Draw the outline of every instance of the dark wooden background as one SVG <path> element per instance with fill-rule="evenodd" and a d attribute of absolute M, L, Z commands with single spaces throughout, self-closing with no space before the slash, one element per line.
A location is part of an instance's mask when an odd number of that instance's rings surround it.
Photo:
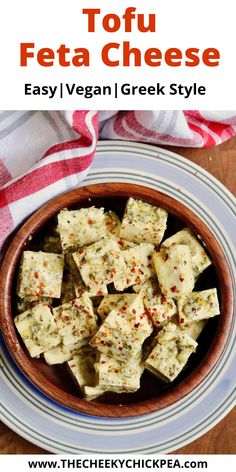
<path fill-rule="evenodd" d="M 236 138 L 233 138 L 222 145 L 206 150 L 201 150 L 169 147 L 169 149 L 186 157 L 204 168 L 219 180 L 236 196 Z M 234 408 L 221 422 L 210 431 L 197 440 L 174 452 L 177 454 L 236 454 L 236 408 Z M 40 454 L 48 452 L 33 445 L 16 434 L 10 429 L 2 423 L 0 423 L 0 454 Z"/>

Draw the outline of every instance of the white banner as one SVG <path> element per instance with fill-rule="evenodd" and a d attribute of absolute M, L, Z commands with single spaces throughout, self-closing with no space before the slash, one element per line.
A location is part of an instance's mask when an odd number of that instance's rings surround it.
<path fill-rule="evenodd" d="M 197 470 L 206 470 L 209 472 L 221 472 L 224 470 L 231 472 L 235 471 L 236 459 L 235 455 L 117 455 L 99 455 L 91 456 L 85 455 L 81 456 L 65 455 L 2 455 L 0 459 L 1 470 L 15 470 L 17 463 L 17 472 L 24 472 L 44 470 L 44 471 L 61 469 L 64 471 L 88 471 L 92 472 L 99 471 L 114 471 L 114 470 L 126 472 L 135 471 L 147 472 L 161 470 L 164 472 L 171 470 L 180 470 L 184 471 Z"/>
<path fill-rule="evenodd" d="M 66 2 L 42 0 L 19 0 L 9 0 L 1 4 L 1 31 L 0 54 L 1 60 L 0 109 L 191 109 L 236 109 L 235 78 L 235 0 L 200 0 L 193 2 L 186 0 L 138 0 L 132 1 L 102 0 L 87 1 L 70 0 Z"/>

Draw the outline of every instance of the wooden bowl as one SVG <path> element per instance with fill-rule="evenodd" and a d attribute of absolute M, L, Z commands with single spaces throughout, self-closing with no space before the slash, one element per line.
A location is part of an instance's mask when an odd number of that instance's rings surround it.
<path fill-rule="evenodd" d="M 34 214 L 28 220 L 19 230 L 10 245 L 1 270 L 0 295 L 0 321 L 3 334 L 6 344 L 15 361 L 30 381 L 49 397 L 55 401 L 71 409 L 79 411 L 85 414 L 106 417 L 129 417 L 149 413 L 170 405 L 189 393 L 203 381 L 220 359 L 230 331 L 233 306 L 233 292 L 230 272 L 222 249 L 208 227 L 190 210 L 178 201 L 151 188 L 125 183 L 107 183 L 83 187 L 65 194 L 48 203 Z M 196 355 L 191 357 L 187 367 L 173 384 L 164 385 L 152 375 L 145 371 L 141 381 L 141 387 L 138 392 L 131 394 L 104 394 L 99 400 L 88 402 L 82 399 L 74 383 L 67 372 L 65 366 L 48 366 L 43 359 L 32 359 L 27 352 L 15 329 L 13 321 L 15 301 L 15 282 L 21 253 L 27 248 L 32 248 L 32 243 L 48 226 L 62 208 L 78 208 L 92 206 L 102 206 L 107 210 L 111 209 L 122 215 L 126 201 L 129 196 L 135 197 L 164 208 L 169 212 L 168 225 L 166 236 L 173 234 L 185 226 L 190 227 L 194 233 L 201 236 L 205 244 L 213 265 L 202 274 L 197 283 L 197 289 L 218 288 L 221 310 L 221 315 L 209 320 L 205 329 L 200 336 Z"/>

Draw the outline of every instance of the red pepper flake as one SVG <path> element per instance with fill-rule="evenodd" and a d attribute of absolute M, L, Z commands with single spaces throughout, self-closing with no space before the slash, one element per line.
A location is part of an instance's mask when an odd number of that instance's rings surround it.
<path fill-rule="evenodd" d="M 184 322 L 184 318 L 180 318 L 180 323 L 183 324 Z"/>
<path fill-rule="evenodd" d="M 152 260 L 152 256 L 150 254 L 148 257 L 148 260 Z"/>
<path fill-rule="evenodd" d="M 135 272 L 135 268 L 131 268 L 131 273 L 134 273 Z"/>
<path fill-rule="evenodd" d="M 137 323 L 133 325 L 135 326 L 133 327 L 138 328 L 139 327 L 140 323 Z"/>
<path fill-rule="evenodd" d="M 45 285 L 42 281 L 39 286 L 39 295 L 41 295 L 41 297 L 44 293 L 44 291 Z"/>
<path fill-rule="evenodd" d="M 38 272 L 34 272 L 34 276 L 37 280 L 39 277 L 39 276 Z"/>
<path fill-rule="evenodd" d="M 163 260 L 166 262 L 168 260 L 169 256 L 170 255 L 166 254 L 163 256 Z"/>
<path fill-rule="evenodd" d="M 118 348 L 121 352 L 123 349 L 123 347 L 119 346 Z"/>
<path fill-rule="evenodd" d="M 101 364 L 106 364 L 106 361 L 101 361 Z"/>
<path fill-rule="evenodd" d="M 95 222 L 91 219 L 89 219 L 88 221 L 88 225 L 89 223 L 90 225 L 94 223 Z"/>
<path fill-rule="evenodd" d="M 132 309 L 132 313 L 135 314 L 136 314 L 136 310 L 134 309 Z"/>
<path fill-rule="evenodd" d="M 172 292 L 177 292 L 177 288 L 176 285 L 174 286 L 172 286 L 171 289 Z"/>
<path fill-rule="evenodd" d="M 179 280 L 182 282 L 185 280 L 183 276 L 179 276 Z"/>
<path fill-rule="evenodd" d="M 147 268 L 152 269 L 152 264 L 150 262 L 147 266 Z"/>
<path fill-rule="evenodd" d="M 66 315 L 63 317 L 65 321 L 70 321 L 70 317 L 67 315 Z"/>

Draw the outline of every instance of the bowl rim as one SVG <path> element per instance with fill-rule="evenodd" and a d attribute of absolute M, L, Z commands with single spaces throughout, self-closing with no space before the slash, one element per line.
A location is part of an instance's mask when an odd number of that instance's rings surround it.
<path fill-rule="evenodd" d="M 219 360 L 224 350 L 229 335 L 233 312 L 233 287 L 231 275 L 223 250 L 213 234 L 202 220 L 185 205 L 170 196 L 150 187 L 122 182 L 110 182 L 101 184 L 86 185 L 65 193 L 51 200 L 30 216 L 17 232 L 10 244 L 4 259 L 0 273 L 0 324 L 5 342 L 9 351 L 15 362 L 31 383 L 47 396 L 65 407 L 90 416 L 117 418 L 138 416 L 150 413 L 171 405 L 187 395 L 205 379 Z M 180 218 L 196 235 L 200 235 L 206 245 L 214 264 L 219 280 L 222 285 L 222 311 L 216 335 L 206 355 L 195 370 L 180 384 L 176 386 L 170 391 L 163 393 L 157 397 L 139 402 L 120 405 L 114 405 L 87 401 L 64 391 L 48 380 L 31 362 L 31 358 L 26 354 L 21 346 L 13 321 L 11 306 L 12 300 L 11 290 L 17 264 L 24 248 L 30 237 L 35 235 L 48 220 L 56 215 L 62 208 L 74 206 L 92 198 L 132 197 L 144 200 L 155 205 L 160 205 L 168 211 Z"/>

